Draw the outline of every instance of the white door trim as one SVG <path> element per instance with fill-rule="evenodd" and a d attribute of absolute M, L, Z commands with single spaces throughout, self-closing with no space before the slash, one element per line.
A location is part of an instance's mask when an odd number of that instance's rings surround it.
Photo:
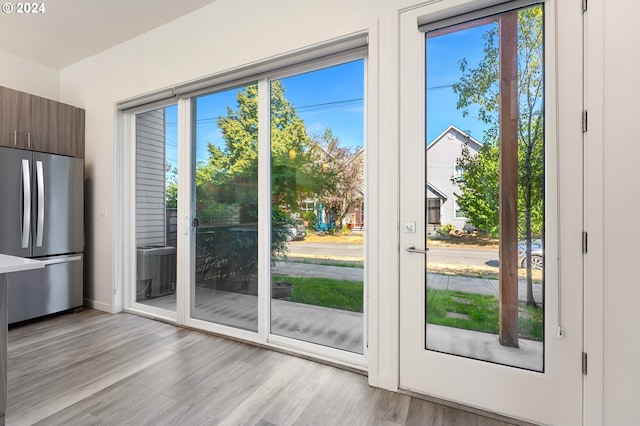
<path fill-rule="evenodd" d="M 583 201 L 581 109 L 582 79 L 582 48 L 581 17 L 578 10 L 565 2 L 550 0 L 545 3 L 546 65 L 547 75 L 546 84 L 547 204 L 546 231 L 549 243 L 545 248 L 547 263 L 545 267 L 547 279 L 545 373 L 538 373 L 470 359 L 460 358 L 424 350 L 424 334 L 417 319 L 404 315 L 424 315 L 424 300 L 415 293 L 411 297 L 401 296 L 400 359 L 400 387 L 506 415 L 545 423 L 574 424 L 583 412 L 581 360 L 583 341 L 582 303 L 583 291 L 583 263 L 581 246 Z M 422 249 L 424 232 L 424 202 L 407 188 L 423 175 L 425 158 L 414 148 L 416 141 L 424 147 L 424 34 L 417 33 L 416 22 L 419 16 L 441 10 L 454 2 L 444 1 L 400 14 L 400 159 L 402 171 L 412 171 L 400 176 L 400 226 L 405 221 L 416 221 L 416 234 L 399 232 L 400 274 L 413 270 L 415 276 L 424 275 L 424 260 L 422 256 L 405 254 L 403 249 L 410 244 Z M 401 294 L 412 284 L 401 279 Z M 491 392 L 485 391 L 489 383 L 502 383 L 503 387 L 491 387 Z M 411 351 L 425 354 L 419 359 L 408 355 Z M 562 325 L 564 332 L 562 338 L 557 337 L 557 330 Z M 523 404 L 523 391 L 527 398 L 533 404 Z M 417 378 L 418 367 L 427 374 Z M 527 385 L 515 392 L 516 383 Z M 492 391 L 500 397 L 488 397 Z"/>

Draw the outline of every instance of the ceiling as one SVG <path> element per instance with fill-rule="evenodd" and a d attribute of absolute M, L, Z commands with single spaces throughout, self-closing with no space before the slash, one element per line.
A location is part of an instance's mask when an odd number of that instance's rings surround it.
<path fill-rule="evenodd" d="M 0 14 L 0 51 L 24 58 L 52 69 L 60 70 L 70 65 L 153 29 L 211 3 L 216 0 L 39 0 L 36 4 L 44 4 L 45 12 L 37 14 L 18 14 L 16 10 L 17 2 L 11 1 L 2 5 L 3 10 Z M 14 5 L 12 13 L 3 11 L 7 4 Z"/>

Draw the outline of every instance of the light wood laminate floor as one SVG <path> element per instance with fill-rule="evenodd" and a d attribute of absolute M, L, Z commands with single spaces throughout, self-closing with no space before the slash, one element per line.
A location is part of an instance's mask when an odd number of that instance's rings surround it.
<path fill-rule="evenodd" d="M 8 362 L 8 404 L 6 421 L 8 425 L 219 425 L 469 425 L 498 426 L 513 424 L 409 396 L 369 387 L 365 376 L 281 353 L 127 314 L 111 315 L 88 309 L 83 312 L 58 316 L 47 320 L 12 328 L 9 333 Z"/>

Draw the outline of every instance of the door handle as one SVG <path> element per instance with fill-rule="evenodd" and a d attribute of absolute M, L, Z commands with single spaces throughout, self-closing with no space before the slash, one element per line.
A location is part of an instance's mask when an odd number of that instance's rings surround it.
<path fill-rule="evenodd" d="M 23 207 L 22 230 L 21 237 L 22 235 L 22 248 L 29 248 L 30 229 L 31 219 L 31 188 L 30 183 L 31 179 L 30 174 L 30 167 L 29 160 L 25 159 L 22 159 L 22 175 Z"/>
<path fill-rule="evenodd" d="M 43 166 L 43 161 L 36 161 L 37 192 L 38 206 L 37 214 L 36 237 L 36 247 L 42 247 L 43 243 L 44 226 L 45 218 L 45 186 Z"/>
<path fill-rule="evenodd" d="M 423 249 L 425 250 L 417 249 L 416 249 L 415 245 L 411 244 L 406 249 L 407 252 L 411 253 L 415 253 L 424 254 L 426 255 L 429 249 L 427 248 Z"/>

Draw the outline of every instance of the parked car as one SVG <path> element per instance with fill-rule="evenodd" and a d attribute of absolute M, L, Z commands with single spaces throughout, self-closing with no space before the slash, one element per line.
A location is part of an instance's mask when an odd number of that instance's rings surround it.
<path fill-rule="evenodd" d="M 306 227 L 302 219 L 296 219 L 291 223 L 284 225 L 288 230 L 288 241 L 295 240 L 304 240 L 306 236 Z"/>
<path fill-rule="evenodd" d="M 543 255 L 543 247 L 542 240 L 536 239 L 532 240 L 531 255 L 531 259 L 532 269 L 543 269 L 544 264 Z M 526 268 L 527 264 L 526 247 L 526 241 L 518 241 L 518 263 L 520 268 Z"/>

